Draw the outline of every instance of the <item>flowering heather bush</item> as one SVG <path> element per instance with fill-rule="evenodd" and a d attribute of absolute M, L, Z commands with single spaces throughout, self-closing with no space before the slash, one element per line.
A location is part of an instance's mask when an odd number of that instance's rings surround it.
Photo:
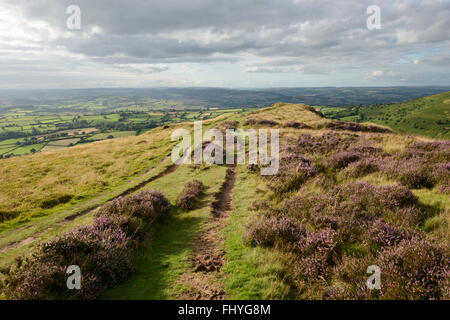
<path fill-rule="evenodd" d="M 434 151 L 445 151 L 450 152 L 450 141 L 446 140 L 444 141 L 423 142 L 421 141 L 415 142 L 408 146 L 407 149 L 412 150 L 421 150 L 429 152 Z"/>
<path fill-rule="evenodd" d="M 448 299 L 450 280 L 450 258 L 443 248 L 426 239 L 414 238 L 409 240 L 404 240 L 395 246 L 387 247 L 380 253 L 377 264 L 380 266 L 382 272 L 383 280 L 381 284 L 381 298 L 388 299 Z"/>
<path fill-rule="evenodd" d="M 61 237 L 43 244 L 37 254 L 8 275 L 4 285 L 6 296 L 11 299 L 90 299 L 95 298 L 105 289 L 114 285 L 128 277 L 132 270 L 131 257 L 132 239 L 109 217 L 98 217 L 93 225 L 79 228 Z M 82 272 L 82 285 L 81 290 L 68 290 L 66 286 L 67 275 L 66 270 L 69 265 L 78 265 Z"/>
<path fill-rule="evenodd" d="M 402 159 L 398 159 L 395 157 L 388 157 L 384 159 L 381 167 L 382 171 L 391 179 L 397 179 L 404 185 L 409 188 L 429 188 L 433 187 L 436 181 L 432 174 L 433 172 L 429 162 L 421 158 L 415 157 L 406 160 Z"/>
<path fill-rule="evenodd" d="M 434 180 L 438 186 L 440 191 L 444 193 L 449 193 L 450 187 L 450 162 L 446 162 L 448 163 L 438 163 L 434 165 L 432 169 L 431 174 Z"/>
<path fill-rule="evenodd" d="M 2 285 L 7 298 L 14 299 L 93 299 L 99 296 L 105 289 L 113 286 L 122 281 L 129 276 L 132 270 L 132 254 L 139 240 L 141 240 L 146 226 L 166 219 L 170 210 L 170 204 L 165 196 L 161 192 L 155 191 L 144 191 L 139 194 L 117 199 L 102 206 L 97 213 L 97 217 L 92 225 L 81 227 L 53 240 L 42 244 L 38 252 L 15 269 L 8 272 Z M 76 265 L 80 267 L 82 276 L 82 285 L 81 290 L 68 290 L 66 286 L 67 275 L 66 271 L 69 265 Z"/>
<path fill-rule="evenodd" d="M 119 198 L 107 203 L 100 208 L 97 214 L 98 216 L 107 215 L 119 215 L 133 217 L 143 219 L 147 223 L 151 224 L 152 223 L 164 221 L 168 219 L 171 206 L 169 201 L 163 194 L 162 192 L 154 190 L 145 190 L 137 194 Z"/>
<path fill-rule="evenodd" d="M 291 197 L 276 207 L 258 205 L 253 208 L 259 210 L 260 218 L 248 227 L 247 242 L 252 245 L 273 246 L 292 253 L 296 258 L 293 268 L 294 282 L 301 284 L 307 283 L 317 285 L 319 279 L 326 280 L 330 287 L 323 290 L 325 299 L 417 299 L 444 298 L 449 296 L 448 288 L 450 262 L 447 252 L 427 240 L 425 232 L 417 228 L 425 220 L 427 213 L 418 206 L 418 200 L 410 190 L 401 185 L 377 186 L 361 182 L 355 182 L 337 186 L 319 194 L 302 194 Z M 381 291 L 367 289 L 365 282 L 367 279 L 366 268 L 373 264 L 380 266 L 382 271 L 383 286 Z M 338 287 L 334 283 L 334 278 L 342 283 Z M 301 159 L 296 156 L 290 155 L 287 159 Z"/>
<path fill-rule="evenodd" d="M 290 153 L 280 157 L 280 166 L 276 175 L 270 177 L 269 187 L 273 190 L 275 195 L 279 197 L 288 192 L 299 189 L 307 180 L 315 176 L 318 172 L 317 168 L 312 165 L 310 160 L 300 155 L 294 153 Z"/>
<path fill-rule="evenodd" d="M 441 162 L 447 162 L 450 157 L 450 141 L 446 140 L 447 141 L 422 142 L 415 142 L 406 147 L 400 154 L 400 158 L 405 159 L 414 158 L 412 157 L 420 158 L 432 163 Z"/>
<path fill-rule="evenodd" d="M 254 246 L 272 246 L 278 243 L 294 243 L 298 241 L 304 231 L 302 229 L 299 223 L 294 219 L 287 217 L 280 218 L 274 217 L 266 218 L 268 217 L 262 217 L 249 226 L 249 230 L 245 237 L 246 242 Z"/>
<path fill-rule="evenodd" d="M 425 214 L 417 206 L 417 199 L 411 191 L 400 185 L 388 186 L 375 186 L 368 183 L 357 182 L 339 186 L 321 194 L 309 194 L 295 196 L 285 201 L 277 208 L 260 211 L 265 217 L 250 227 L 248 237 L 253 245 L 273 245 L 278 240 L 283 239 L 281 243 L 285 249 L 296 253 L 299 259 L 295 271 L 297 275 L 303 279 L 311 279 L 326 278 L 333 274 L 333 268 L 349 256 L 361 257 L 375 252 L 384 246 L 392 245 L 416 235 L 416 231 L 411 231 L 410 227 L 416 227 L 419 220 L 423 220 Z M 291 225 L 302 225 L 301 229 L 290 228 L 296 232 L 281 236 L 279 232 L 280 228 L 280 221 L 289 221 Z"/>
<path fill-rule="evenodd" d="M 220 129 L 226 130 L 227 129 L 235 129 L 239 124 L 239 122 L 235 120 L 227 120 L 229 121 L 224 121 L 220 123 L 219 128 Z"/>
<path fill-rule="evenodd" d="M 310 176 L 314 176 L 317 172 L 316 168 L 312 164 L 311 160 L 302 156 L 298 154 L 292 153 L 280 156 L 280 168 L 277 174 L 280 176 L 284 176 L 289 174 L 295 172 L 307 171 Z"/>
<path fill-rule="evenodd" d="M 259 119 L 249 118 L 251 119 L 247 119 L 244 123 L 244 125 L 259 125 L 276 126 L 280 124 L 276 121 L 267 119 Z"/>
<path fill-rule="evenodd" d="M 366 146 L 364 145 L 362 146 L 356 146 L 349 149 L 348 151 L 353 152 L 360 154 L 369 155 L 378 155 L 383 153 L 383 150 L 380 148 L 370 146 Z"/>
<path fill-rule="evenodd" d="M 256 205 L 251 208 L 258 211 L 260 218 L 248 226 L 247 242 L 252 245 L 274 246 L 291 254 L 295 262 L 292 266 L 292 278 L 300 291 L 313 287 L 322 289 L 324 299 L 448 299 L 450 295 L 450 263 L 448 253 L 427 240 L 427 234 L 421 228 L 430 214 L 409 188 L 437 187 L 444 193 L 450 184 L 450 142 L 413 143 L 402 151 L 389 155 L 379 148 L 364 144 L 364 138 L 350 133 L 330 132 L 321 136 L 301 135 L 296 139 L 291 138 L 281 147 L 280 168 L 278 174 L 270 178 L 269 185 L 278 201 L 284 200 L 278 205 Z M 353 182 L 336 186 L 336 171 L 342 169 L 342 178 L 350 177 L 357 178 L 379 171 L 396 181 L 396 185 L 378 186 L 363 182 Z M 367 290 L 367 266 L 376 264 L 381 267 L 383 290 Z M 296 191 L 309 179 L 307 190 L 314 190 L 309 193 L 304 192 L 289 197 L 289 192 Z M 371 127 L 345 126 L 344 130 L 365 131 Z"/>
<path fill-rule="evenodd" d="M 358 153 L 345 151 L 341 151 L 334 154 L 330 157 L 327 159 L 327 163 L 331 168 L 335 170 L 344 168 L 351 163 L 359 160 L 360 159 L 360 155 Z"/>
<path fill-rule="evenodd" d="M 304 123 L 293 121 L 292 122 L 288 122 L 284 124 L 284 127 L 290 128 L 301 129 L 307 129 L 312 128 Z"/>
<path fill-rule="evenodd" d="M 353 257 L 345 256 L 338 265 L 336 265 L 333 271 L 335 280 L 337 279 L 336 283 L 326 289 L 323 296 L 324 299 L 337 300 L 357 300 L 374 299 L 378 298 L 379 294 L 378 290 L 367 290 L 366 281 L 368 276 L 367 272 L 367 267 L 373 264 L 374 257 L 370 255 L 363 257 Z"/>
<path fill-rule="evenodd" d="M 434 185 L 434 180 L 429 172 L 423 169 L 419 171 L 416 171 L 415 168 L 407 168 L 400 174 L 399 180 L 402 184 L 408 187 L 413 189 L 426 188 L 432 188 Z"/>
<path fill-rule="evenodd" d="M 442 185 L 439 187 L 439 191 L 442 193 L 446 194 L 450 194 L 450 184 L 446 184 L 448 185 Z"/>
<path fill-rule="evenodd" d="M 296 271 L 304 277 L 310 279 L 315 279 L 327 276 L 330 270 L 335 264 L 337 255 L 336 250 L 339 244 L 338 237 L 339 236 L 338 232 L 332 229 L 325 229 L 318 232 L 313 232 L 309 233 L 302 240 L 298 242 L 298 249 L 301 253 L 301 257 L 297 265 L 297 269 Z"/>
<path fill-rule="evenodd" d="M 186 211 L 192 210 L 194 208 L 195 202 L 197 199 L 203 192 L 205 188 L 202 182 L 197 180 L 194 180 L 187 183 L 178 197 L 177 202 L 177 206 L 181 208 Z"/>
<path fill-rule="evenodd" d="M 351 145 L 357 141 L 359 137 L 353 134 L 340 134 L 331 132 L 327 132 L 320 136 L 313 137 L 310 135 L 301 135 L 296 139 L 291 139 L 288 145 L 291 149 L 286 151 L 295 152 L 301 154 L 326 154 L 337 151 L 342 150 L 347 150 Z"/>
<path fill-rule="evenodd" d="M 283 202 L 274 214 L 286 216 L 296 217 L 301 220 L 306 219 L 317 219 L 323 216 L 332 216 L 342 219 L 345 217 L 358 223 L 365 221 L 371 221 L 381 217 L 403 220 L 404 216 L 398 217 L 400 209 L 414 207 L 417 205 L 417 199 L 411 191 L 399 185 L 389 186 L 375 186 L 368 183 L 358 182 L 334 187 L 325 194 L 313 195 L 301 195 L 293 197 Z"/>
<path fill-rule="evenodd" d="M 396 184 L 397 185 L 392 185 L 376 187 L 375 188 L 379 193 L 378 197 L 379 197 L 383 204 L 385 206 L 390 209 L 402 208 L 413 205 L 416 205 L 418 198 L 408 189 L 403 186 Z"/>
<path fill-rule="evenodd" d="M 334 121 L 326 124 L 325 127 L 330 129 L 337 130 L 355 131 L 360 132 L 369 132 L 386 133 L 393 132 L 389 129 L 376 126 L 368 125 L 362 125 L 357 123 L 351 122 Z"/>
<path fill-rule="evenodd" d="M 391 156 L 383 159 L 382 171 L 391 179 L 396 179 L 409 188 L 431 188 L 437 185 L 440 187 L 450 184 L 450 171 L 448 163 L 450 156 L 450 141 L 442 142 L 417 142 L 410 145 L 397 155 Z"/>
<path fill-rule="evenodd" d="M 362 177 L 369 174 L 379 171 L 379 167 L 377 158 L 371 157 L 369 158 L 364 158 L 356 162 L 354 162 L 347 166 L 343 172 L 347 177 L 354 177 L 352 178 Z"/>
<path fill-rule="evenodd" d="M 391 246 L 398 243 L 403 240 L 411 238 L 413 233 L 407 230 L 401 229 L 391 225 L 383 221 L 382 219 L 377 219 L 371 226 L 369 230 L 369 234 L 370 240 L 380 246 Z"/>

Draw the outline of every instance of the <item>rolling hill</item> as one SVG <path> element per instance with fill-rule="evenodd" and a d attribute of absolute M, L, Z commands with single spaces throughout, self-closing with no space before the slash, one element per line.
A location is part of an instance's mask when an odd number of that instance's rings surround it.
<path fill-rule="evenodd" d="M 228 113 L 203 122 L 203 129 L 280 129 L 279 172 L 270 176 L 260 175 L 262 165 L 234 164 L 173 164 L 169 156 L 177 142 L 171 140 L 171 132 L 182 127 L 193 133 L 193 122 L 178 123 L 153 129 L 141 135 L 101 141 L 59 150 L 0 160 L 0 281 L 0 297 L 7 299 L 229 299 L 448 299 L 449 262 L 450 184 L 450 143 L 391 132 L 382 126 L 337 121 L 325 118 L 312 107 L 301 104 L 278 103 L 246 114 Z M 65 270 L 68 265 L 80 265 L 84 283 L 81 290 L 67 291 Z M 380 291 L 366 288 L 367 266 L 380 266 L 383 280 Z M 412 103 L 416 110 L 441 112 L 446 96 L 428 97 L 435 109 L 419 109 L 420 102 Z M 190 148 L 208 148 L 210 141 Z M 179 204 L 187 199 L 192 202 L 186 207 Z M 193 192 L 192 185 L 203 187 Z"/>
<path fill-rule="evenodd" d="M 366 106 L 359 106 L 348 108 L 341 108 L 337 109 L 329 108 L 324 108 L 323 111 L 329 116 L 333 118 L 348 121 L 371 122 L 388 126 L 398 132 L 431 137 L 438 139 L 450 139 L 450 92 L 443 93 L 416 99 L 401 103 L 389 104 L 378 104 Z"/>

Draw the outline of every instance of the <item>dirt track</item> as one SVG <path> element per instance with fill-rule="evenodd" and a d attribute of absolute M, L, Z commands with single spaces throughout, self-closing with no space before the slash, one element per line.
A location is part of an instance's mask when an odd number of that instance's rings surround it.
<path fill-rule="evenodd" d="M 204 230 L 193 243 L 193 251 L 191 259 L 192 267 L 192 272 L 186 274 L 181 277 L 181 282 L 192 287 L 189 291 L 184 293 L 181 298 L 184 299 L 207 300 L 222 300 L 227 298 L 221 280 L 224 277 L 220 270 L 225 262 L 225 252 L 222 248 L 222 244 L 223 240 L 220 235 L 220 231 L 225 226 L 232 211 L 232 203 L 236 173 L 236 167 L 228 167 L 225 180 L 219 191 L 215 196 L 215 200 L 211 206 L 212 215 Z"/>

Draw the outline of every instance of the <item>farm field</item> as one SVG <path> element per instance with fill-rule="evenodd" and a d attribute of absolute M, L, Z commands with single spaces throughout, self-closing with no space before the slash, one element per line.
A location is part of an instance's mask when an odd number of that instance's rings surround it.
<path fill-rule="evenodd" d="M 244 112 L 228 110 L 217 117 L 204 121 L 204 128 L 280 129 L 280 160 L 278 172 L 272 176 L 261 176 L 259 166 L 239 165 L 173 164 L 170 159 L 171 150 L 178 143 L 170 140 L 173 130 L 183 127 L 192 132 L 193 122 L 173 123 L 152 129 L 142 134 L 104 140 L 48 152 L 1 160 L 0 175 L 6 179 L 0 181 L 0 264 L 3 298 L 31 299 L 22 288 L 35 280 L 28 277 L 33 268 L 53 268 L 53 261 L 72 261 L 72 251 L 43 251 L 39 245 L 48 241 L 56 246 L 71 246 L 73 241 L 80 241 L 89 247 L 79 262 L 97 283 L 74 295 L 56 282 L 62 271 L 55 270 L 53 276 L 41 273 L 39 280 L 57 287 L 51 292 L 38 286 L 38 298 L 53 297 L 76 299 L 91 297 L 106 299 L 447 299 L 447 282 L 449 274 L 450 204 L 448 198 L 450 175 L 447 163 L 450 153 L 449 142 L 401 134 L 373 124 L 341 122 L 326 118 L 314 108 L 301 104 L 278 103 L 270 107 Z M 371 291 L 365 287 L 367 266 L 375 264 L 382 266 L 384 282 L 381 290 Z M 109 264 L 96 265 L 97 254 L 122 267 L 106 269 Z M 415 274 L 416 291 L 405 285 L 408 274 Z M 77 136 L 53 142 L 55 147 L 63 147 Z M 202 188 L 196 193 L 186 186 L 196 180 Z M 114 275 L 114 281 L 100 276 L 106 271 Z M 89 230 L 96 238 L 85 238 L 84 230 Z M 132 251 L 121 250 L 132 240 Z M 31 260 L 16 264 L 19 256 Z M 417 272 L 424 269 L 433 270 L 434 274 Z"/>
<path fill-rule="evenodd" d="M 64 101 L 63 105 L 35 105 L 32 109 L 28 107 L 0 108 L 0 159 L 38 152 L 45 152 L 101 140 L 139 135 L 153 128 L 176 122 L 204 120 L 216 117 L 231 112 L 244 112 L 244 108 L 226 109 L 216 109 L 211 112 L 205 107 L 185 107 L 180 102 L 145 99 L 137 103 L 132 103 L 130 97 L 121 97 L 108 100 L 98 98 L 86 101 Z"/>

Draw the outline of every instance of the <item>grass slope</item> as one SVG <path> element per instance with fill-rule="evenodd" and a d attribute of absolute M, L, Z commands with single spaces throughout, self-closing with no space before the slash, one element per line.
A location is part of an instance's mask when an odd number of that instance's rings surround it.
<path fill-rule="evenodd" d="M 150 133 L 139 136 L 98 142 L 67 149 L 58 150 L 15 158 L 1 160 L 0 173 L 0 211 L 8 214 L 14 218 L 0 225 L 0 230 L 18 225 L 31 219 L 48 215 L 68 209 L 84 202 L 101 193 L 117 189 L 131 179 L 137 178 L 153 167 L 157 166 L 169 154 L 173 144 L 170 140 L 171 130 L 156 129 Z"/>
<path fill-rule="evenodd" d="M 326 107 L 320 109 L 327 116 L 345 121 L 371 122 L 388 126 L 398 132 L 411 134 L 439 139 L 450 139 L 450 92 L 446 92 L 439 94 L 416 99 L 401 103 L 393 104 L 384 104 L 346 108 L 340 108 Z"/>
<path fill-rule="evenodd" d="M 246 225 L 250 222 L 254 215 L 249 212 L 248 207 L 256 200 L 263 199 L 267 191 L 264 185 L 253 175 L 249 174 L 245 166 L 238 166 L 239 170 L 234 195 L 234 208 L 229 225 L 224 232 L 225 236 L 225 247 L 227 263 L 222 270 L 227 274 L 225 282 L 227 292 L 229 292 L 231 299 L 283 299 L 290 297 L 290 288 L 282 277 L 284 267 L 283 266 L 284 261 L 287 257 L 276 250 L 258 247 L 252 247 L 244 245 L 243 238 L 246 232 Z"/>

